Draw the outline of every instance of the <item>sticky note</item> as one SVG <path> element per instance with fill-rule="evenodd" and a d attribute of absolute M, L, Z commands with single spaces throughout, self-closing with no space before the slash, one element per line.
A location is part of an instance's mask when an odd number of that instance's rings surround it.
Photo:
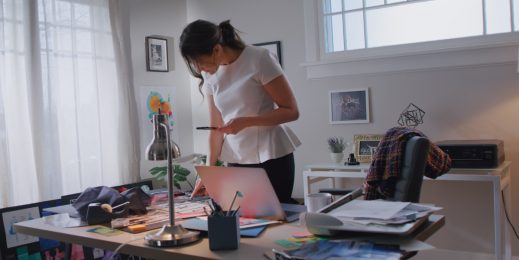
<path fill-rule="evenodd" d="M 128 226 L 128 230 L 131 232 L 141 232 L 146 231 L 146 226 L 142 224 L 136 224 L 138 225 L 134 225 Z"/>
<path fill-rule="evenodd" d="M 302 245 L 301 244 L 287 240 L 276 240 L 275 243 L 285 248 L 298 248 Z"/>

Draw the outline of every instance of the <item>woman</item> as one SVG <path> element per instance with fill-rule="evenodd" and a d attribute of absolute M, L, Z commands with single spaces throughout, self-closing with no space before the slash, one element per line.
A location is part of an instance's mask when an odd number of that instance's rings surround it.
<path fill-rule="evenodd" d="M 180 38 L 180 51 L 192 74 L 200 80 L 199 91 L 206 94 L 209 106 L 210 126 L 217 128 L 209 133 L 209 143 L 210 147 L 208 159 L 209 165 L 215 165 L 218 159 L 228 163 L 228 166 L 249 167 L 260 167 L 265 169 L 278 197 L 281 202 L 290 202 L 294 179 L 294 161 L 293 152 L 300 143 L 292 132 L 283 123 L 297 120 L 299 116 L 298 107 L 290 86 L 276 58 L 266 49 L 245 44 L 229 21 L 224 21 L 218 25 L 204 20 L 198 20 L 191 23 L 184 29 Z M 203 186 L 200 181 L 195 187 L 194 194 L 199 194 Z"/>

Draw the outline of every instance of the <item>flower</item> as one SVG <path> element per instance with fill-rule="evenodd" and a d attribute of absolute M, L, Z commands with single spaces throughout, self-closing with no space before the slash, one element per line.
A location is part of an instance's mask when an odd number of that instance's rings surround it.
<path fill-rule="evenodd" d="M 150 112 L 158 113 L 159 109 L 161 109 L 161 97 L 158 95 L 154 95 L 150 94 L 149 101 L 148 105 Z"/>

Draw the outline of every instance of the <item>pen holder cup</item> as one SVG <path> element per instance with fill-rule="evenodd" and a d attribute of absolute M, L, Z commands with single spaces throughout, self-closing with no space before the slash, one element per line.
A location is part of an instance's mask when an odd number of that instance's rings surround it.
<path fill-rule="evenodd" d="M 210 250 L 227 250 L 238 249 L 240 241 L 239 215 L 236 211 L 232 211 L 227 214 L 224 211 L 222 215 L 217 214 L 208 216 L 208 232 L 209 246 Z"/>

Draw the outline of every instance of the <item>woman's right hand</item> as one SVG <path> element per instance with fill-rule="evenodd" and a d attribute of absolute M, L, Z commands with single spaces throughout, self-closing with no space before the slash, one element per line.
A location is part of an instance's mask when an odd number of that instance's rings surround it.
<path fill-rule="evenodd" d="M 203 184 L 200 178 L 198 179 L 197 179 L 196 183 L 190 198 L 192 198 L 196 196 L 206 196 L 208 195 L 204 185 Z"/>

